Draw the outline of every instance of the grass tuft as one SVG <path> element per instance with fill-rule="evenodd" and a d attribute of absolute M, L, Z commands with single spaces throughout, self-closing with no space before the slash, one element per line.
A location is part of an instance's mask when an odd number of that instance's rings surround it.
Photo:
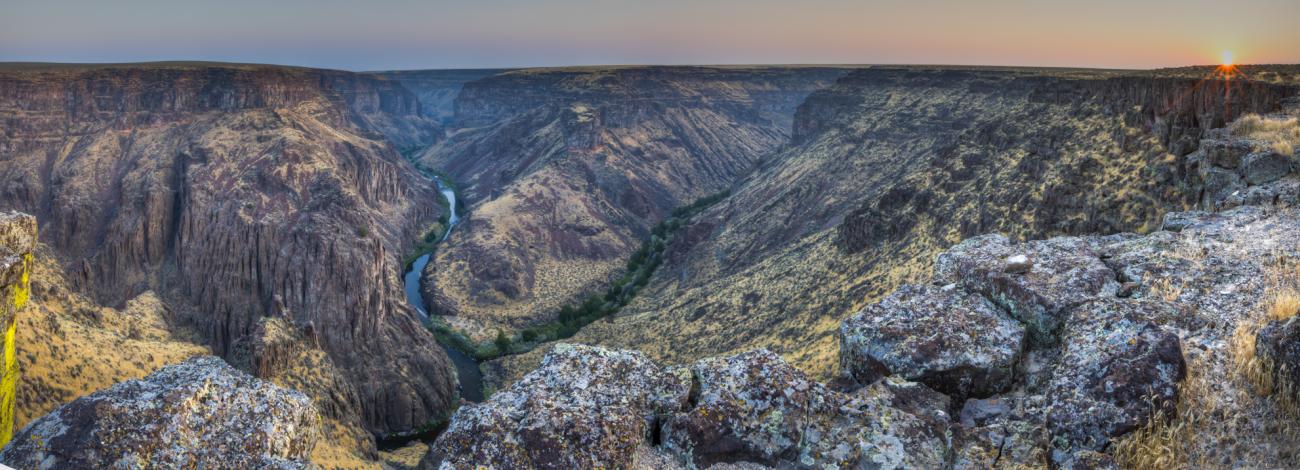
<path fill-rule="evenodd" d="M 1186 377 L 1179 390 L 1180 395 L 1174 416 L 1166 416 L 1163 410 L 1157 411 L 1146 424 L 1112 443 L 1110 450 L 1117 463 L 1123 468 L 1137 470 L 1160 470 L 1197 467 L 1207 462 L 1191 462 L 1195 460 L 1202 460 L 1195 447 L 1195 435 L 1206 431 L 1207 426 L 1213 425 L 1212 411 L 1219 408 L 1218 395 L 1214 393 L 1204 373 L 1205 366 L 1197 361 L 1189 361 Z"/>
<path fill-rule="evenodd" d="M 1108 450 L 1122 468 L 1144 470 L 1219 468 L 1229 466 L 1242 445 L 1249 445 L 1263 429 L 1270 434 L 1267 439 L 1282 443 L 1293 443 L 1300 439 L 1300 427 L 1291 425 L 1300 415 L 1292 384 L 1278 383 L 1277 377 L 1286 377 L 1285 372 L 1276 374 L 1272 363 L 1256 354 L 1256 338 L 1258 331 L 1270 321 L 1292 318 L 1300 307 L 1300 267 L 1289 269 L 1284 265 L 1267 273 L 1268 297 L 1252 313 L 1238 323 L 1228 341 L 1226 367 L 1214 367 L 1221 360 L 1216 349 L 1187 357 L 1187 376 L 1179 387 L 1179 401 L 1172 417 L 1158 412 L 1143 426 L 1113 442 Z M 1157 284 L 1152 290 L 1161 298 L 1177 297 L 1177 289 Z M 1216 443 L 1207 447 L 1206 441 Z"/>
<path fill-rule="evenodd" d="M 1267 147 L 1280 154 L 1290 156 L 1295 155 L 1295 147 L 1300 145 L 1300 119 L 1294 118 L 1272 118 L 1261 116 L 1257 114 L 1249 114 L 1239 118 L 1231 124 L 1230 130 L 1235 135 L 1265 142 Z"/>

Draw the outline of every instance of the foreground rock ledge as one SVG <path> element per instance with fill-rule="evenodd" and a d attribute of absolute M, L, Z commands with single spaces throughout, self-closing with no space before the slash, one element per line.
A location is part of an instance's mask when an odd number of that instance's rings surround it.
<path fill-rule="evenodd" d="M 260 381 L 229 366 L 219 358 L 207 356 L 166 367 L 140 380 L 127 381 L 76 400 L 27 425 L 0 453 L 0 462 L 19 469 L 104 468 L 309 468 L 308 456 L 318 440 L 319 417 L 310 400 L 303 394 Z"/>
<path fill-rule="evenodd" d="M 1118 234 L 1015 243 L 999 236 L 977 237 L 939 256 L 935 276 L 926 283 L 906 286 L 844 321 L 843 379 L 819 384 L 769 350 L 756 350 L 679 366 L 657 366 L 639 353 L 559 344 L 538 369 L 484 403 L 462 407 L 422 464 L 427 468 L 831 468 L 1117 468 L 1109 454 L 1114 443 L 1160 414 L 1174 416 L 1192 370 L 1203 375 L 1230 364 L 1225 344 L 1239 322 L 1253 314 L 1269 288 L 1267 273 L 1300 257 L 1300 210 L 1284 205 L 1238 207 L 1228 211 L 1169 214 L 1166 229 L 1148 235 Z M 1258 354 L 1294 372 L 1300 356 L 1292 345 L 1300 335 L 1300 318 L 1272 322 L 1258 334 Z M 1278 462 L 1280 467 L 1295 468 L 1294 454 L 1272 455 L 1273 444 L 1243 444 L 1208 435 L 1193 437 L 1199 443 L 1249 452 L 1247 462 Z M 1299 374 L 1275 377 L 1278 382 L 1300 382 Z"/>

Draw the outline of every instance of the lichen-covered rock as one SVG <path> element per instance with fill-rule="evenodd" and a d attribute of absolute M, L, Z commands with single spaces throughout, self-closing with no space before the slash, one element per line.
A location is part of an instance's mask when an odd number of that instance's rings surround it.
<path fill-rule="evenodd" d="M 1237 171 L 1216 167 L 1202 167 L 1200 176 L 1203 184 L 1203 197 L 1201 201 L 1202 208 L 1217 209 L 1224 200 L 1235 194 L 1239 194 L 1246 186 Z"/>
<path fill-rule="evenodd" d="M 1014 367 L 1023 349 L 1026 328 L 983 297 L 949 286 L 942 288 L 924 285 L 904 285 L 878 303 L 868 306 L 842 324 L 840 329 L 841 369 L 860 383 L 869 384 L 886 375 L 897 375 L 955 396 L 985 396 L 1005 390 L 1012 381 Z"/>
<path fill-rule="evenodd" d="M 1269 151 L 1249 154 L 1242 162 L 1242 173 L 1247 182 L 1252 185 L 1257 185 L 1276 181 L 1287 175 L 1291 170 L 1291 156 Z"/>
<path fill-rule="evenodd" d="M 128 381 L 78 399 L 27 425 L 0 454 L 0 461 L 17 468 L 305 468 L 310 466 L 306 459 L 317 442 L 319 416 L 307 396 L 258 380 L 233 368 L 217 357 L 205 356 L 159 370 L 144 379 Z"/>
<path fill-rule="evenodd" d="M 1223 168 L 1234 169 L 1240 165 L 1244 157 L 1251 152 L 1252 147 L 1249 141 L 1238 139 L 1223 139 L 1211 138 L 1202 140 L 1201 149 L 1205 154 L 1207 163 Z"/>
<path fill-rule="evenodd" d="M 918 399 L 913 388 L 906 397 L 884 381 L 848 394 L 834 391 L 814 381 L 767 350 L 756 350 L 729 357 L 705 359 L 690 366 L 696 382 L 692 397 L 693 407 L 668 419 L 663 426 L 663 446 L 687 457 L 698 467 L 734 462 L 750 462 L 779 467 L 848 468 L 936 468 L 944 464 L 947 451 L 945 433 L 949 420 L 942 409 L 932 409 L 922 403 L 938 403 L 934 397 Z M 900 400 L 920 404 L 914 414 L 899 408 Z"/>
<path fill-rule="evenodd" d="M 1164 217 L 1161 229 L 1165 231 L 1177 232 L 1190 225 L 1196 222 L 1210 213 L 1203 211 L 1187 211 L 1185 212 L 1174 212 L 1166 213 Z"/>
<path fill-rule="evenodd" d="M 1074 309 L 1069 324 L 1063 333 L 1063 352 L 1047 393 L 1048 402 L 1047 423 L 1052 439 L 1054 461 L 1061 465 L 1071 460 L 1075 451 L 1082 450 L 1103 451 L 1112 438 L 1118 437 L 1148 422 L 1156 411 L 1163 411 L 1167 417 L 1173 414 L 1180 382 L 1187 373 L 1180 340 L 1172 330 L 1161 325 L 1169 323 L 1181 313 L 1175 305 L 1159 301 L 1109 298 L 1094 301 Z"/>
<path fill-rule="evenodd" d="M 953 434 L 954 446 L 952 470 L 994 469 L 999 468 L 1045 468 L 1048 463 L 1048 444 L 1045 431 L 1041 425 L 1021 420 L 1003 420 L 972 427 L 962 426 L 955 428 Z"/>
<path fill-rule="evenodd" d="M 1029 331 L 1031 343 L 1038 345 L 1053 344 L 1056 340 L 1055 334 L 1062 324 L 1070 308 L 1102 295 L 1113 294 L 1119 287 L 1114 274 L 1099 258 L 1087 240 L 1074 237 L 1062 237 L 1016 244 L 1001 235 L 986 235 L 966 240 L 936 258 L 934 281 L 941 284 L 953 283 L 966 290 L 983 295 L 1008 311 L 1011 316 L 1023 322 Z M 1033 266 L 1025 273 L 1006 273 L 1006 259 L 1019 255 L 1027 256 Z"/>
<path fill-rule="evenodd" d="M 1267 368 L 1267 373 L 1272 375 L 1272 382 L 1278 391 L 1282 391 L 1300 397 L 1300 364 L 1300 322 L 1295 315 L 1287 319 L 1270 321 L 1256 334 L 1256 354 Z"/>
<path fill-rule="evenodd" d="M 597 347 L 560 344 L 543 361 L 542 365 L 508 389 L 494 394 L 487 402 L 463 406 L 452 417 L 449 427 L 434 443 L 427 460 L 433 468 L 560 468 L 569 469 L 626 468 L 631 466 L 637 447 L 649 441 L 658 419 L 684 407 L 691 383 L 682 369 L 661 369 L 638 352 L 615 351 Z"/>

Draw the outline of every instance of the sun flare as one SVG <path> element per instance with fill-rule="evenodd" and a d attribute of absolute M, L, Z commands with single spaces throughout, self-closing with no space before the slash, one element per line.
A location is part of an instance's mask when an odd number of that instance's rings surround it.
<path fill-rule="evenodd" d="M 1234 65 L 1233 57 L 1233 53 L 1226 50 L 1222 52 L 1221 59 L 1221 65 L 1225 67 L 1230 67 Z"/>

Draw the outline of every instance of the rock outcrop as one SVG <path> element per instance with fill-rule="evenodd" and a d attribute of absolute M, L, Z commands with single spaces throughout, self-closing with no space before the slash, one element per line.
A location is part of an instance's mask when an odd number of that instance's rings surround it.
<path fill-rule="evenodd" d="M 1016 244 L 1001 235 L 987 235 L 966 240 L 936 258 L 934 282 L 941 284 L 952 284 L 978 293 L 994 302 L 1028 327 L 1032 340 L 1038 344 L 1051 344 L 1057 340 L 1056 335 L 1073 308 L 1086 301 L 1102 295 L 1115 295 L 1119 286 L 1114 273 L 1100 260 L 1087 241 L 1079 238 L 1060 238 Z M 1028 269 L 1012 270 L 1009 261 L 1017 256 L 1027 258 Z"/>
<path fill-rule="evenodd" d="M 770 352 L 759 350 L 730 357 L 703 360 L 689 367 L 659 367 L 638 353 L 560 344 L 545 359 L 542 367 L 482 404 L 466 405 L 454 415 L 447 431 L 438 438 L 424 464 L 429 468 L 663 468 L 740 464 L 771 466 L 824 467 L 933 468 L 944 464 L 947 398 L 922 386 L 888 380 L 852 393 L 838 392 L 812 380 Z"/>
<path fill-rule="evenodd" d="M 924 284 L 906 285 L 843 322 L 844 345 L 840 359 L 846 378 L 821 384 L 766 349 L 703 359 L 686 366 L 655 366 L 641 354 L 588 346 L 558 345 L 540 368 L 486 402 L 461 409 L 424 464 L 438 468 L 469 468 L 469 459 L 502 467 L 547 468 L 551 466 L 657 468 L 861 468 L 1117 468 L 1115 444 L 1159 419 L 1182 419 L 1179 402 L 1212 403 L 1221 408 L 1189 411 L 1220 416 L 1253 437 L 1229 436 L 1194 427 L 1179 444 L 1207 452 L 1193 461 L 1216 465 L 1269 461 L 1285 467 L 1298 464 L 1283 433 L 1268 433 L 1270 426 L 1280 426 L 1277 404 L 1243 392 L 1226 345 L 1237 326 L 1259 314 L 1275 268 L 1292 277 L 1300 256 L 1300 207 L 1247 206 L 1220 213 L 1196 212 L 1169 214 L 1172 232 L 1065 237 L 1014 244 L 999 236 L 981 236 L 939 255 L 935 274 Z M 1267 326 L 1257 337 L 1259 354 L 1280 363 L 1297 364 L 1290 343 L 1300 322 L 1290 318 Z M 1056 319 L 1050 340 L 1003 349 L 996 335 L 1006 332 L 1012 345 L 1043 318 Z M 565 441 L 511 460 L 492 460 L 492 456 L 521 449 L 530 435 Z M 1032 315 L 1013 316 L 1008 292 L 1017 292 L 1018 305 L 1056 305 Z M 966 372 L 959 380 L 933 380 L 948 369 Z M 474 449 L 468 460 L 456 460 L 457 449 Z M 612 447 L 610 435 L 631 439 Z M 955 284 L 958 267 L 971 273 Z M 995 368 L 1006 373 L 974 373 Z M 623 424 L 606 428 L 605 419 Z"/>
<path fill-rule="evenodd" d="M 578 346 L 559 345 L 546 359 L 541 367 L 514 386 L 495 394 L 488 403 L 464 405 L 452 416 L 451 424 L 431 448 L 431 458 L 440 465 L 456 468 L 477 468 L 483 466 L 499 468 L 626 468 L 632 465 L 635 450 L 658 434 L 659 419 L 682 409 L 691 390 L 690 378 L 679 371 L 661 369 L 639 353 Z"/>
<path fill-rule="evenodd" d="M 0 445 L 9 442 L 15 427 L 15 410 L 20 371 L 18 365 L 16 342 L 17 317 L 30 299 L 30 277 L 33 266 L 33 255 L 37 241 L 37 228 L 35 218 L 25 214 L 9 212 L 0 214 L 0 328 L 3 332 L 3 344 L 0 353 L 0 427 Z"/>
<path fill-rule="evenodd" d="M 452 408 L 455 386 L 449 360 L 405 304 L 399 277 L 402 257 L 439 211 L 435 190 L 394 148 L 426 143 L 418 100 L 398 83 L 365 75 L 284 67 L 201 64 L 146 64 L 129 66 L 13 67 L 0 71 L 0 113 L 7 117 L 6 131 L 0 137 L 0 208 L 32 212 L 42 224 L 42 240 L 55 250 L 73 286 L 114 307 L 147 291 L 156 291 L 220 356 L 229 357 L 242 338 L 255 334 L 263 317 L 284 318 L 292 327 L 311 334 L 358 396 L 339 412 L 354 417 L 373 433 L 413 430 Z"/>
<path fill-rule="evenodd" d="M 1198 149 L 1187 156 L 1189 171 L 1184 184 L 1200 189 L 1198 203 L 1202 208 L 1210 210 L 1224 210 L 1243 205 L 1300 205 L 1300 178 L 1288 177 L 1300 173 L 1300 158 L 1294 155 L 1283 155 L 1264 142 L 1253 141 L 1246 137 L 1236 136 L 1228 129 L 1216 129 L 1206 133 Z M 1297 102 L 1284 118 L 1300 116 L 1300 102 Z"/>
<path fill-rule="evenodd" d="M 665 448 L 686 457 L 690 463 L 705 469 L 711 464 L 749 462 L 775 467 L 840 468 L 935 468 L 944 465 L 947 449 L 945 434 L 949 419 L 944 410 L 947 400 L 938 393 L 897 383 L 905 391 L 896 391 L 893 383 L 884 382 L 850 393 L 834 391 L 814 381 L 769 351 L 757 350 L 726 358 L 703 359 L 690 367 L 695 380 L 690 408 L 667 419 L 662 432 Z M 911 399 L 921 402 L 915 409 L 900 402 Z M 905 395 L 919 392 L 919 397 Z"/>
<path fill-rule="evenodd" d="M 1011 385 L 1015 368 L 1025 347 L 1025 327 L 984 297 L 959 290 L 955 284 L 943 287 L 904 285 L 879 303 L 866 308 L 844 322 L 840 327 L 841 369 L 859 383 L 870 384 L 885 376 L 894 375 L 923 383 L 935 389 L 957 397 L 986 396 L 1003 391 Z"/>
<path fill-rule="evenodd" d="M 1054 438 L 1053 445 L 1074 450 L 1103 451 L 1112 440 L 1148 423 L 1156 411 L 1165 416 L 1174 416 L 1179 384 L 1187 375 L 1181 342 L 1175 329 L 1165 326 L 1184 314 L 1177 307 L 1161 301 L 1103 298 L 1074 309 L 1071 314 L 1059 363 L 1046 395 L 1051 404 L 1048 413 L 1048 428 Z M 1070 458 L 1056 457 L 1059 462 Z"/>
<path fill-rule="evenodd" d="M 232 368 L 219 358 L 206 356 L 165 368 L 141 380 L 124 382 L 76 400 L 29 424 L 0 453 L 0 462 L 19 468 L 308 468 L 306 457 L 317 443 L 318 415 L 310 400 L 302 394 L 267 384 Z"/>

